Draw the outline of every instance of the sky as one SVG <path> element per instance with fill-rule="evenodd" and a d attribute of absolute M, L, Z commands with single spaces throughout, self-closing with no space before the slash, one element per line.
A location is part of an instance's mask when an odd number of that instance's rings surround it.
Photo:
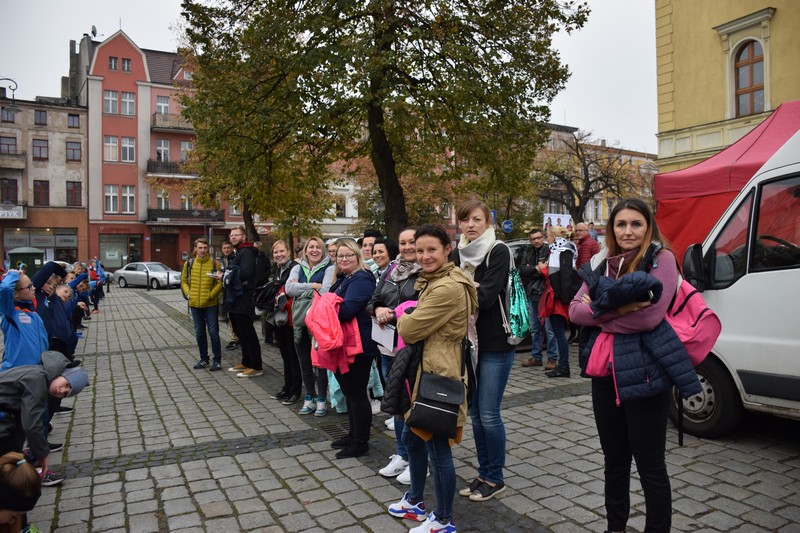
<path fill-rule="evenodd" d="M 552 101 L 550 122 L 579 128 L 612 145 L 628 149 L 656 153 L 657 111 L 654 0 L 587 0 L 593 12 L 584 28 L 570 35 L 559 34 L 553 44 L 573 73 L 565 89 Z M 181 0 L 0 0 L 4 22 L 0 36 L 0 78 L 12 78 L 18 83 L 17 98 L 31 100 L 37 96 L 60 96 L 60 78 L 69 73 L 69 40 L 77 41 L 95 25 L 98 41 L 109 37 L 121 28 L 141 48 L 169 51 L 177 50 Z M 10 87 L 8 82 L 0 81 L 0 86 Z"/>

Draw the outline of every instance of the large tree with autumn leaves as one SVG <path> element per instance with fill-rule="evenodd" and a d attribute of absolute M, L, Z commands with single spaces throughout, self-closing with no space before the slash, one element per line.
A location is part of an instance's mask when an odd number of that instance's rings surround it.
<path fill-rule="evenodd" d="M 386 233 L 395 236 L 408 221 L 407 204 L 402 176 L 409 175 L 430 184 L 469 179 L 490 180 L 508 189 L 523 168 L 529 168 L 540 145 L 547 139 L 548 104 L 568 79 L 568 71 L 551 45 L 554 32 L 582 27 L 589 11 L 585 4 L 571 0 L 519 0 L 511 3 L 492 0 L 286 0 L 208 1 L 184 0 L 183 11 L 187 24 L 187 57 L 193 72 L 194 93 L 185 99 L 185 110 L 198 132 L 196 162 L 211 192 L 223 190 L 263 215 L 277 220 L 308 210 L 309 219 L 320 218 L 314 208 L 324 209 L 331 161 L 367 158 L 372 165 L 383 204 Z"/>

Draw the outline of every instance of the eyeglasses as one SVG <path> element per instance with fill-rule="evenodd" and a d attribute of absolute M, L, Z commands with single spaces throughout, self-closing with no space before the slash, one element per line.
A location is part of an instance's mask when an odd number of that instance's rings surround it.
<path fill-rule="evenodd" d="M 31 283 L 30 285 L 22 287 L 15 287 L 15 290 L 22 291 L 20 290 L 33 289 L 34 287 L 35 286 Z"/>
<path fill-rule="evenodd" d="M 357 255 L 358 254 L 347 254 L 343 255 L 340 255 L 335 258 L 339 261 L 344 260 L 350 260 L 354 259 Z"/>

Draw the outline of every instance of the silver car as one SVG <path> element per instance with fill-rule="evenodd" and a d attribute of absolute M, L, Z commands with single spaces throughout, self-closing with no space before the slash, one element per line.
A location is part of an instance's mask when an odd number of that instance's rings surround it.
<path fill-rule="evenodd" d="M 165 264 L 158 262 L 133 262 L 126 265 L 114 272 L 113 279 L 117 282 L 120 287 L 135 286 L 149 286 L 153 289 L 175 287 L 180 287 L 181 279 L 181 273 L 171 269 Z"/>

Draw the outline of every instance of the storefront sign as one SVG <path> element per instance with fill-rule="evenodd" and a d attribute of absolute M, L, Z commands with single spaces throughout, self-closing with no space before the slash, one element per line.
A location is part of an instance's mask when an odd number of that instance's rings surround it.
<path fill-rule="evenodd" d="M 0 204 L 0 219 L 25 219 L 24 215 L 23 206 L 16 206 L 4 204 Z"/>
<path fill-rule="evenodd" d="M 77 235 L 55 235 L 55 246 L 58 248 L 73 248 L 78 246 Z"/>
<path fill-rule="evenodd" d="M 55 246 L 55 236 L 51 234 L 36 234 L 31 232 L 30 240 L 31 246 L 41 248 L 51 248 Z"/>
<path fill-rule="evenodd" d="M 27 231 L 21 232 L 9 231 L 4 234 L 4 244 L 7 249 L 11 249 L 19 247 L 25 247 L 30 246 L 29 236 Z"/>

